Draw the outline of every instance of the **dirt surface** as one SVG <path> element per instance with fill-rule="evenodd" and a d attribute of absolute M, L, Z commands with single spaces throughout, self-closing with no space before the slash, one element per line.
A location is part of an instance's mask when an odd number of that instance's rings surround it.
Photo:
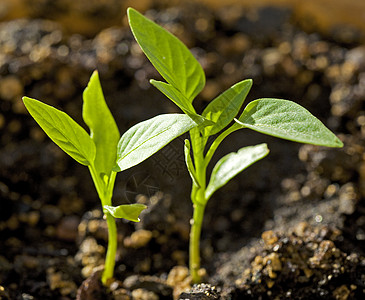
<path fill-rule="evenodd" d="M 185 167 L 183 152 L 183 138 L 179 138 L 141 165 L 118 175 L 114 196 L 114 204 L 139 202 L 149 205 L 138 223 L 118 221 L 119 246 L 114 282 L 107 288 L 101 286 L 99 280 L 105 253 L 107 229 L 88 170 L 71 159 L 49 140 L 25 110 L 20 98 L 24 95 L 38 99 L 65 111 L 81 124 L 82 92 L 93 70 L 98 68 L 105 96 L 121 132 L 138 122 L 161 113 L 178 112 L 177 108 L 149 84 L 148 79 L 160 77 L 137 47 L 127 26 L 112 26 L 91 37 L 68 33 L 60 23 L 43 19 L 18 19 L 0 23 L 0 299 L 309 299 L 363 299 L 365 284 L 364 242 L 365 238 L 365 104 L 365 48 L 355 34 L 328 36 L 302 30 L 290 9 L 265 7 L 254 12 L 232 6 L 213 13 L 205 6 L 188 4 L 171 8 L 153 6 L 151 1 L 147 15 L 170 30 L 186 43 L 203 66 L 207 76 L 207 86 L 193 103 L 199 112 L 219 93 L 242 79 L 253 78 L 254 84 L 247 101 L 263 97 L 285 98 L 298 102 L 322 120 L 345 144 L 344 149 L 330 149 L 293 143 L 246 131 L 237 132 L 226 139 L 215 158 L 244 146 L 266 142 L 271 150 L 270 155 L 238 176 L 213 196 L 208 205 L 203 227 L 201 246 L 204 284 L 191 287 L 187 269 L 188 257 L 189 220 L 192 212 L 189 196 L 191 183 Z"/>

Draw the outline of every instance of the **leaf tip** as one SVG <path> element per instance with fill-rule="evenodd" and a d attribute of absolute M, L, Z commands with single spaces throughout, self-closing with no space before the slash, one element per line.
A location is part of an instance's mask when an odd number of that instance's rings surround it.
<path fill-rule="evenodd" d="M 131 18 L 133 15 L 134 14 L 138 14 L 138 11 L 131 7 L 128 7 L 127 10 L 127 14 L 129 22 L 130 22 Z"/>
<path fill-rule="evenodd" d="M 335 143 L 334 143 L 336 148 L 342 148 L 344 145 L 342 141 L 337 137 L 336 138 Z"/>

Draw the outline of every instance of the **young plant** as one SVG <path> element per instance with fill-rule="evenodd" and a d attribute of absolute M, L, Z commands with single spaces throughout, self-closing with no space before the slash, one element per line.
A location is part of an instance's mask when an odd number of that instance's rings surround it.
<path fill-rule="evenodd" d="M 186 164 L 192 180 L 191 199 L 194 207 L 193 220 L 190 234 L 189 265 L 193 282 L 199 282 L 200 256 L 199 243 L 204 212 L 207 202 L 215 192 L 242 171 L 257 161 L 265 157 L 269 152 L 266 143 L 242 148 L 235 153 L 228 154 L 221 158 L 214 167 L 207 184 L 207 167 L 220 143 L 231 133 L 242 128 L 247 128 L 262 133 L 280 138 L 298 142 L 331 147 L 343 147 L 342 142 L 316 118 L 304 108 L 293 102 L 287 100 L 268 98 L 258 99 L 249 103 L 238 117 L 237 116 L 252 85 L 252 79 L 244 80 L 234 85 L 210 102 L 201 115 L 197 114 L 192 104 L 193 100 L 203 88 L 205 84 L 205 74 L 199 63 L 183 43 L 170 33 L 132 8 L 128 8 L 129 24 L 136 40 L 147 57 L 167 82 L 153 80 L 149 81 L 178 106 L 185 113 L 197 122 L 200 126 L 190 129 L 190 141 L 185 139 L 185 156 Z M 213 143 L 207 148 L 208 137 L 213 139 Z"/>
<path fill-rule="evenodd" d="M 117 232 L 115 218 L 123 218 L 131 221 L 138 222 L 140 213 L 147 207 L 142 204 L 133 204 L 112 206 L 112 195 L 117 172 L 125 170 L 134 166 L 145 160 L 178 136 L 191 129 L 197 124 L 184 114 L 170 114 L 160 115 L 143 122 L 139 123 L 128 130 L 120 137 L 119 131 L 112 115 L 105 102 L 97 71 L 95 71 L 91 77 L 88 85 L 83 94 L 83 119 L 90 130 L 90 135 L 67 114 L 37 100 L 26 97 L 23 97 L 24 104 L 34 119 L 51 139 L 63 150 L 79 163 L 88 167 L 102 205 L 108 228 L 108 245 L 102 281 L 105 285 L 113 276 L 117 246 Z"/>

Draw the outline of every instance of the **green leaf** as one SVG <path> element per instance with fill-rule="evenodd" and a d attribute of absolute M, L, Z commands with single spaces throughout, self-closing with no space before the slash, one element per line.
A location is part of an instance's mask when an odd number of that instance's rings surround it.
<path fill-rule="evenodd" d="M 246 127 L 262 133 L 280 138 L 298 142 L 311 144 L 330 147 L 342 147 L 343 143 L 320 121 L 304 108 L 298 104 L 289 100 L 275 99 L 259 99 L 249 103 L 245 109 L 237 122 L 244 128 Z"/>
<path fill-rule="evenodd" d="M 186 165 L 193 182 L 196 186 L 200 187 L 196 176 L 196 172 L 191 158 L 191 153 L 190 155 L 191 148 L 190 143 L 188 139 L 185 139 L 184 149 L 185 159 Z"/>
<path fill-rule="evenodd" d="M 192 104 L 181 93 L 175 88 L 171 85 L 167 83 L 159 81 L 154 80 L 150 80 L 151 84 L 154 86 L 164 94 L 171 100 L 186 114 L 195 122 L 199 125 L 205 126 L 209 126 L 214 124 L 215 123 L 197 114 Z"/>
<path fill-rule="evenodd" d="M 65 113 L 53 107 L 43 103 L 37 100 L 26 97 L 23 97 L 24 104 L 29 112 L 35 120 L 50 138 L 64 151 L 78 162 L 86 166 L 90 165 L 94 160 L 96 151 L 94 143 L 86 131 Z"/>
<path fill-rule="evenodd" d="M 217 163 L 213 169 L 211 176 L 210 181 L 205 192 L 205 199 L 207 202 L 214 192 L 226 184 L 230 180 L 242 171 L 257 161 L 263 158 L 268 155 L 269 151 L 266 144 L 260 144 L 258 145 L 245 147 L 240 149 L 237 153 L 230 153 L 221 158 Z"/>
<path fill-rule="evenodd" d="M 145 54 L 164 79 L 179 91 L 191 102 L 203 88 L 205 84 L 205 75 L 202 67 L 185 45 L 176 37 L 163 28 L 147 18 L 132 8 L 128 8 L 128 16 L 130 26 L 136 40 Z"/>
<path fill-rule="evenodd" d="M 129 204 L 125 205 L 115 206 L 104 205 L 103 207 L 104 213 L 108 213 L 112 215 L 115 218 L 121 218 L 129 220 L 134 222 L 138 222 L 140 221 L 139 216 L 143 210 L 147 208 L 147 206 L 142 204 L 137 203 L 135 204 Z"/>
<path fill-rule="evenodd" d="M 215 125 L 208 127 L 204 128 L 204 136 L 214 135 L 220 131 L 228 125 L 234 118 L 238 113 L 252 85 L 252 80 L 248 79 L 240 82 L 234 85 L 210 102 L 203 112 L 202 116 L 216 123 Z"/>
<path fill-rule="evenodd" d="M 182 114 L 163 114 L 137 124 L 123 134 L 118 144 L 117 164 L 119 165 L 114 168 L 114 171 L 121 171 L 127 169 L 136 165 L 148 158 L 166 145 L 174 139 L 197 125 L 189 116 Z"/>
<path fill-rule="evenodd" d="M 117 146 L 120 136 L 116 123 L 105 101 L 99 79 L 98 72 L 95 70 L 91 77 L 87 87 L 84 91 L 83 96 L 83 119 L 90 129 L 90 135 L 96 146 L 96 155 L 94 163 L 96 169 L 99 175 L 105 174 L 109 177 L 113 167 L 115 166 L 117 155 Z"/>

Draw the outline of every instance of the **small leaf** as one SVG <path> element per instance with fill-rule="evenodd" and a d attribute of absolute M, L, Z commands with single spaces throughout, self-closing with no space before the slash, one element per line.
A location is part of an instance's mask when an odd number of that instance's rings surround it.
<path fill-rule="evenodd" d="M 263 158 L 268 155 L 269 151 L 266 144 L 260 144 L 258 145 L 245 147 L 240 149 L 237 153 L 230 153 L 221 158 L 217 163 L 213 169 L 211 176 L 210 181 L 205 192 L 205 199 L 207 202 L 214 192 L 226 184 L 230 180 L 242 171 L 257 161 Z"/>
<path fill-rule="evenodd" d="M 190 155 L 191 148 L 190 143 L 188 139 L 185 139 L 184 149 L 185 159 L 186 165 L 193 182 L 196 186 L 200 187 L 196 176 L 196 172 L 191 158 L 191 153 Z"/>
<path fill-rule="evenodd" d="M 105 174 L 109 177 L 110 173 L 116 162 L 117 152 L 117 146 L 120 136 L 116 123 L 105 101 L 99 79 L 98 72 L 95 70 L 91 77 L 87 87 L 84 91 L 83 96 L 83 119 L 90 129 L 90 135 L 96 146 L 96 155 L 94 163 L 96 169 L 99 174 Z"/>
<path fill-rule="evenodd" d="M 128 14 L 129 22 L 133 35 L 143 51 L 154 66 L 166 81 L 178 90 L 191 102 L 203 88 L 205 84 L 205 75 L 202 67 L 185 45 L 176 37 L 163 28 L 147 18 L 132 8 L 128 8 Z"/>
<path fill-rule="evenodd" d="M 214 135 L 226 127 L 234 118 L 238 113 L 252 85 L 252 80 L 248 79 L 240 82 L 234 85 L 210 102 L 203 112 L 202 116 L 216 123 L 215 125 L 205 128 L 204 132 L 204 136 Z"/>
<path fill-rule="evenodd" d="M 26 97 L 23 98 L 24 103 L 29 112 L 35 120 L 50 138 L 64 151 L 78 162 L 86 166 L 90 165 L 94 160 L 96 151 L 94 143 L 86 131 L 65 113 L 53 107 L 43 103 L 37 100 Z"/>
<path fill-rule="evenodd" d="M 311 144 L 330 147 L 343 147 L 342 143 L 324 124 L 304 108 L 298 104 L 289 100 L 275 99 L 267 99 L 263 98 L 250 102 L 247 106 L 237 122 L 240 125 L 262 133 L 280 138 L 298 142 Z"/>
<path fill-rule="evenodd" d="M 197 125 L 189 116 L 182 114 L 163 114 L 155 117 L 143 122 L 137 124 L 124 133 L 118 144 L 117 165 L 114 169 L 116 171 L 121 171 L 127 169 L 136 165 L 148 158 L 166 145 L 174 139 Z"/>
<path fill-rule="evenodd" d="M 171 100 L 186 114 L 195 121 L 198 125 L 207 126 L 212 125 L 215 123 L 197 114 L 192 104 L 175 88 L 171 85 L 167 83 L 159 81 L 154 80 L 150 80 L 151 84 L 154 86 L 164 94 Z"/>
<path fill-rule="evenodd" d="M 115 218 L 121 218 L 129 220 L 129 221 L 138 222 L 140 221 L 139 216 L 143 210 L 147 208 L 147 206 L 142 204 L 137 203 L 135 204 L 129 204 L 125 205 L 115 206 L 104 205 L 103 207 L 104 213 L 108 213 L 112 215 Z"/>

